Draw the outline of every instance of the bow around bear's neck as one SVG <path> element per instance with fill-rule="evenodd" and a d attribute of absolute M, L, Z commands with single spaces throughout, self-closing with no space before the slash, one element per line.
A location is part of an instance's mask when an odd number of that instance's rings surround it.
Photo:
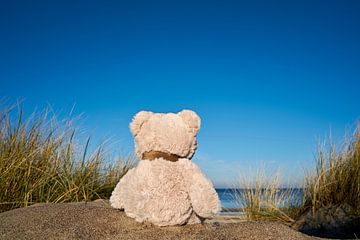
<path fill-rule="evenodd" d="M 144 152 L 142 155 L 142 159 L 145 160 L 150 160 L 150 161 L 154 160 L 158 158 L 163 158 L 165 160 L 169 161 L 174 162 L 178 161 L 182 157 L 178 155 L 164 152 L 158 151 L 147 151 L 149 152 Z"/>

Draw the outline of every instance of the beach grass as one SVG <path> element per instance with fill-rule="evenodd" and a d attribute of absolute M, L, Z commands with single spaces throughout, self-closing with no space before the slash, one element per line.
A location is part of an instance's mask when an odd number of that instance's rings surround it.
<path fill-rule="evenodd" d="M 134 157 L 120 157 L 115 160 L 111 159 L 111 155 L 107 153 L 104 145 L 99 146 L 90 152 L 90 138 L 85 139 L 82 145 L 77 137 L 77 129 L 69 119 L 59 121 L 50 111 L 35 112 L 25 119 L 21 106 L 14 107 L 5 107 L 0 112 L 0 212 L 37 203 L 50 202 L 54 203 L 88 201 L 100 198 L 108 198 L 119 180 L 134 164 Z"/>
<path fill-rule="evenodd" d="M 302 204 L 302 198 L 299 198 L 299 188 L 289 186 L 285 188 L 282 188 L 280 175 L 278 171 L 272 174 L 266 174 L 264 169 L 262 166 L 257 172 L 252 180 L 245 177 L 241 177 L 239 184 L 240 188 L 235 190 L 234 197 L 235 201 L 240 209 L 241 215 L 246 220 L 250 220 L 254 221 L 259 220 L 264 220 L 279 221 L 288 224 L 293 223 L 299 214 L 299 208 Z M 245 174 L 242 176 L 246 176 L 249 174 Z"/>
<path fill-rule="evenodd" d="M 338 147 L 330 141 L 319 145 L 316 157 L 316 170 L 305 173 L 305 183 L 304 192 L 305 200 L 303 208 L 310 209 L 314 212 L 323 207 L 344 204 L 350 205 L 354 210 L 355 214 L 360 215 L 360 124 L 357 124 L 357 127 L 352 135 L 345 137 L 345 140 L 342 145 Z"/>
<path fill-rule="evenodd" d="M 239 183 L 240 189 L 235 190 L 234 198 L 244 218 L 248 220 L 265 220 L 280 221 L 287 224 L 290 224 L 297 220 L 300 216 L 310 210 L 314 213 L 321 208 L 341 205 L 346 204 L 352 207 L 354 216 L 360 216 L 360 125 L 358 124 L 353 134 L 345 138 L 343 145 L 338 148 L 332 143 L 319 145 L 318 150 L 315 156 L 316 168 L 314 171 L 308 171 L 304 174 L 303 185 L 301 189 L 293 187 L 289 185 L 285 188 L 281 188 L 280 182 L 279 172 L 273 174 L 265 173 L 264 168 L 260 168 L 252 179 L 245 178 L 241 178 Z M 242 176 L 248 176 L 253 174 L 245 174 Z"/>

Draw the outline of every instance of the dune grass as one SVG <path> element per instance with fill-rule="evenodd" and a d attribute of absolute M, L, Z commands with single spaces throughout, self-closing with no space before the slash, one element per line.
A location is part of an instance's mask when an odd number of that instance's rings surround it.
<path fill-rule="evenodd" d="M 351 205 L 355 215 L 360 216 L 360 126 L 359 123 L 353 135 L 346 138 L 342 147 L 338 150 L 333 143 L 320 146 L 315 157 L 316 167 L 315 171 L 306 173 L 303 182 L 303 187 L 300 189 L 289 186 L 285 189 L 281 189 L 279 174 L 266 175 L 264 170 L 260 169 L 253 180 L 244 178 L 240 180 L 240 184 L 241 189 L 236 190 L 234 196 L 236 201 L 244 216 L 248 220 L 269 220 L 280 221 L 284 223 L 292 223 L 304 213 L 311 209 L 314 212 L 323 207 L 345 204 Z"/>
<path fill-rule="evenodd" d="M 305 199 L 305 203 L 303 207 L 315 211 L 322 207 L 343 204 L 349 204 L 354 210 L 356 215 L 360 215 L 360 124 L 358 124 L 352 136 L 346 138 L 342 146 L 337 149 L 335 144 L 333 143 L 324 144 L 318 147 L 318 151 L 316 157 L 316 172 L 306 174 L 305 181 L 305 189 L 304 193 Z"/>
<path fill-rule="evenodd" d="M 234 198 L 242 214 L 242 217 L 246 220 L 263 220 L 280 221 L 287 224 L 293 223 L 295 218 L 299 215 L 299 208 L 302 204 L 302 199 L 297 197 L 301 189 L 292 187 L 282 188 L 280 184 L 280 176 L 279 172 L 268 175 L 265 174 L 264 168 L 260 168 L 256 174 L 254 179 L 241 178 L 239 184 L 241 188 L 235 190 Z"/>
<path fill-rule="evenodd" d="M 88 201 L 100 198 L 108 198 L 119 179 L 133 166 L 134 162 L 132 157 L 120 158 L 116 161 L 111 161 L 110 156 L 105 150 L 104 146 L 98 146 L 95 151 L 89 153 L 89 137 L 84 144 L 77 143 L 77 130 L 69 120 L 57 121 L 55 117 L 47 111 L 41 113 L 35 112 L 29 117 L 24 119 L 21 107 L 7 107 L 0 111 L 0 212 L 41 202 L 51 202 L 55 203 L 79 201 Z"/>

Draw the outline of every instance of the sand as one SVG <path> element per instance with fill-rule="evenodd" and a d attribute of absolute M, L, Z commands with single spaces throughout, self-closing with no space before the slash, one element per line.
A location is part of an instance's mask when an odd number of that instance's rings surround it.
<path fill-rule="evenodd" d="M 87 203 L 40 204 L 29 207 L 17 209 L 5 212 L 0 214 L 0 239 L 108 239 L 114 240 L 119 239 L 284 239 L 288 240 L 297 239 L 316 239 L 294 230 L 280 223 L 270 222 L 240 222 L 233 219 L 220 216 L 203 224 L 167 227 L 157 227 L 147 223 L 141 224 L 126 216 L 124 212 L 109 207 L 107 202 L 101 201 Z"/>

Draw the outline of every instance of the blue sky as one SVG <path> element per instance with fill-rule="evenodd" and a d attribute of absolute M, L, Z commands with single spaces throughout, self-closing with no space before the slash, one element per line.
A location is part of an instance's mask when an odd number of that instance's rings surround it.
<path fill-rule="evenodd" d="M 92 137 L 94 144 L 110 137 L 115 143 L 112 151 L 133 152 L 133 144 L 128 125 L 133 115 L 140 110 L 150 110 L 156 112 L 175 112 L 185 109 L 193 109 L 201 116 L 203 125 L 199 135 L 199 148 L 194 160 L 218 187 L 236 180 L 241 172 L 245 176 L 250 168 L 255 170 L 262 164 L 269 172 L 280 167 L 285 179 L 297 181 L 303 176 L 303 168 L 312 167 L 317 140 L 325 137 L 329 132 L 330 128 L 335 139 L 341 139 L 347 129 L 351 129 L 359 116 L 360 62 L 360 1 L 22 1 L 9 1 L 1 3 L 0 14 L 0 96 L 12 100 L 25 99 L 24 106 L 27 111 L 51 105 L 55 109 L 67 113 L 75 106 L 75 114 L 84 113 L 81 127 Z"/>

